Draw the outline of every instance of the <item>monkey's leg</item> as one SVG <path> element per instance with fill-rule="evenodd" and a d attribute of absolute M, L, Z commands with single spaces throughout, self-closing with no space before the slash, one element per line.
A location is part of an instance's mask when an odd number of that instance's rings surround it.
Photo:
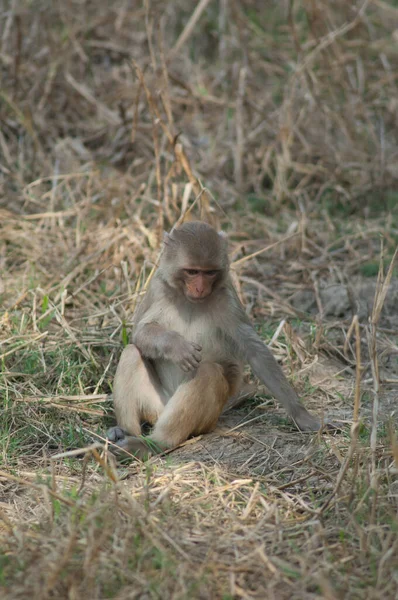
<path fill-rule="evenodd" d="M 232 362 L 222 364 L 224 375 L 228 383 L 229 387 L 228 398 L 230 399 L 228 402 L 239 395 L 242 386 L 243 380 L 243 368 L 242 363 Z"/>
<path fill-rule="evenodd" d="M 239 407 L 249 398 L 253 398 L 257 391 L 258 385 L 248 383 L 243 385 L 237 394 L 229 398 L 226 404 L 223 409 L 222 414 L 226 413 L 228 411 Z"/>
<path fill-rule="evenodd" d="M 115 442 L 124 438 L 125 433 L 136 436 L 141 435 L 141 424 L 144 420 L 154 425 L 164 409 L 165 398 L 155 373 L 150 364 L 144 360 L 136 346 L 131 344 L 124 349 L 117 368 L 114 384 L 114 405 L 118 427 L 112 429 L 107 433 L 110 440 Z"/>
<path fill-rule="evenodd" d="M 240 371 L 234 369 L 235 378 L 231 372 L 217 363 L 200 363 L 195 376 L 180 385 L 161 413 L 150 436 L 143 438 L 128 436 L 117 440 L 117 446 L 144 459 L 150 455 L 175 446 L 186 440 L 190 436 L 209 432 L 213 430 L 232 390 L 240 383 Z M 231 375 L 231 380 L 227 380 L 227 375 Z M 120 452 L 120 457 L 126 453 Z"/>
<path fill-rule="evenodd" d="M 218 364 L 205 362 L 200 364 L 194 377 L 188 381 L 182 383 L 168 402 L 157 422 L 149 439 L 162 448 L 168 448 L 176 446 L 193 435 L 210 432 L 215 428 L 220 415 L 229 395 L 229 385 L 222 366 Z"/>

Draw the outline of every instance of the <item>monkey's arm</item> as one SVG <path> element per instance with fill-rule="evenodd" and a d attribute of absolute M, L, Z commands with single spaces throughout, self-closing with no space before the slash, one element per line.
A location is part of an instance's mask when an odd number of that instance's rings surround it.
<path fill-rule="evenodd" d="M 239 324 L 237 337 L 245 358 L 250 365 L 254 373 L 266 386 L 272 394 L 283 406 L 289 415 L 301 430 L 308 431 L 319 430 L 320 426 L 319 420 L 310 414 L 301 403 L 296 393 L 290 385 L 283 372 L 270 350 L 264 343 L 258 335 L 250 323 L 246 322 L 245 315 L 243 316 L 244 321 Z"/>
<path fill-rule="evenodd" d="M 132 341 L 138 349 L 143 357 L 154 360 L 162 359 L 171 361 L 179 366 L 185 371 L 190 371 L 198 367 L 201 357 L 200 353 L 201 349 L 199 345 L 188 342 L 178 333 L 159 324 L 156 319 L 156 315 L 161 315 L 163 311 L 167 308 L 167 304 L 164 300 L 164 294 L 156 273 L 135 313 L 135 325 L 132 338 Z"/>
<path fill-rule="evenodd" d="M 165 358 L 168 353 L 173 341 L 173 332 L 168 331 L 163 327 L 156 323 L 144 323 L 137 326 L 133 334 L 132 340 L 144 357 L 156 360 Z"/>
<path fill-rule="evenodd" d="M 182 337 L 179 333 L 169 330 L 155 322 L 138 324 L 137 328 L 133 335 L 133 342 L 141 353 L 143 357 L 155 360 L 160 359 L 169 360 L 181 367 L 185 371 L 190 371 L 198 367 L 201 359 L 201 347 L 197 344 L 189 342 Z"/>

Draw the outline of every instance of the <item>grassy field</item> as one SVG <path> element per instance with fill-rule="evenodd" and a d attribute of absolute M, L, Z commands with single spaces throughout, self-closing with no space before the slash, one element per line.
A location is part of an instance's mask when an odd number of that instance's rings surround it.
<path fill-rule="evenodd" d="M 191 599 L 392 599 L 398 595 L 397 479 L 398 319 L 397 247 L 398 234 L 398 3 L 394 1 L 229 0 L 143 1 L 5 1 L 0 8 L 0 549 L 0 595 L 4 600 Z M 114 465 L 103 434 L 114 421 L 111 397 L 115 368 L 134 321 L 134 309 L 159 255 L 161 238 L 182 216 L 206 219 L 229 233 L 233 278 L 239 294 L 259 332 L 272 349 L 308 408 L 342 426 L 338 433 L 300 434 L 262 386 L 242 407 L 221 417 L 218 429 L 160 457 Z"/>

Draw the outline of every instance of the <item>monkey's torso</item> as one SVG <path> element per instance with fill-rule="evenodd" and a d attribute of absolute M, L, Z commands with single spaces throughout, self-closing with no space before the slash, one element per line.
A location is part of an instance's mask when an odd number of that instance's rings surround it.
<path fill-rule="evenodd" d="M 226 335 L 229 326 L 233 319 L 228 313 L 228 303 L 227 298 L 221 310 L 218 301 L 216 306 L 200 304 L 183 303 L 179 305 L 154 301 L 140 320 L 140 324 L 149 323 L 156 323 L 168 330 L 176 332 L 183 336 L 185 340 L 199 344 L 202 348 L 202 362 L 215 362 L 223 365 L 234 364 L 243 367 L 243 362 L 232 342 Z M 172 396 L 180 384 L 192 377 L 192 373 L 188 375 L 177 365 L 168 360 L 162 359 L 151 360 L 162 387 L 168 397 Z"/>

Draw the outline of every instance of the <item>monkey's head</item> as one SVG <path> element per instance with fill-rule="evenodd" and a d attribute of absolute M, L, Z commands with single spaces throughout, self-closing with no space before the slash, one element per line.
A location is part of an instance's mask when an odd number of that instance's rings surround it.
<path fill-rule="evenodd" d="M 187 300 L 193 303 L 200 303 L 206 301 L 212 294 L 226 279 L 229 268 L 227 241 L 224 233 L 217 233 L 215 229 L 206 223 L 195 221 L 185 223 L 165 236 L 164 241 L 165 246 L 161 261 L 161 273 L 167 284 L 173 288 L 182 292 Z"/>

